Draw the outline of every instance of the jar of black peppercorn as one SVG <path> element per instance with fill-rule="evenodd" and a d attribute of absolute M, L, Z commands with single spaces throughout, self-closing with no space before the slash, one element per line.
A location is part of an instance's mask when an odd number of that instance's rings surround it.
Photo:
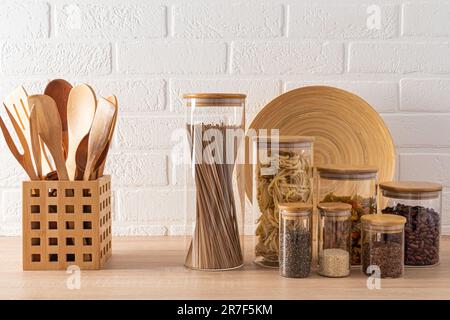
<path fill-rule="evenodd" d="M 398 278 L 403 276 L 404 270 L 404 226 L 406 222 L 406 218 L 398 215 L 386 214 L 377 214 L 373 215 L 366 215 L 361 218 L 362 226 L 362 270 L 364 274 L 378 276 L 382 278 Z"/>
<path fill-rule="evenodd" d="M 410 266 L 431 266 L 439 263 L 439 249 L 441 229 L 441 201 L 442 185 L 436 183 L 424 182 L 402 181 L 404 182 L 388 182 L 380 183 L 380 208 L 384 208 L 381 213 L 397 214 L 407 219 L 405 227 L 405 265 Z"/>
<path fill-rule="evenodd" d="M 304 278 L 309 276 L 311 267 L 312 253 L 312 205 L 303 203 L 279 203 L 280 216 L 279 245 L 279 259 L 280 275 L 284 277 L 295 278 Z"/>

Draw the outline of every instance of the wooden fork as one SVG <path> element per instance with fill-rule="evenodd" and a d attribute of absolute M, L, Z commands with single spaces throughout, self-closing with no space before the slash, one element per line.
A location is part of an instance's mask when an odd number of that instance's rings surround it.
<path fill-rule="evenodd" d="M 11 152 L 27 173 L 31 180 L 37 180 L 41 179 L 39 178 L 34 170 L 33 165 L 31 154 L 29 149 L 27 143 L 26 139 L 18 124 L 15 120 L 13 116 L 6 107 L 6 112 L 7 112 L 19 140 L 22 145 L 23 150 L 23 154 L 20 153 L 15 144 L 2 118 L 0 116 L 0 127 L 5 139 L 7 145 Z"/>
<path fill-rule="evenodd" d="M 27 100 L 29 95 L 21 85 L 14 90 L 4 99 L 3 103 L 8 112 L 10 118 L 15 120 L 16 126 L 14 128 L 18 137 L 22 134 L 26 140 L 20 141 L 24 150 L 25 149 L 30 150 L 32 143 L 30 123 L 31 105 L 30 107 Z M 54 170 L 47 153 L 43 145 L 42 141 L 38 141 L 41 147 L 41 153 L 45 160 L 42 164 L 43 175 Z M 34 154 L 31 152 L 33 160 L 38 161 L 34 158 Z M 36 168 L 41 165 L 35 163 Z"/>

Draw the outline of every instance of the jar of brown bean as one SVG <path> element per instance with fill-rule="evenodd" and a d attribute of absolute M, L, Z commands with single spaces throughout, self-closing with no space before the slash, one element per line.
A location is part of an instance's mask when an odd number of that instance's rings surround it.
<path fill-rule="evenodd" d="M 380 202 L 380 208 L 384 208 L 381 213 L 400 215 L 407 219 L 405 227 L 405 265 L 410 266 L 431 266 L 439 263 L 439 254 L 441 227 L 441 201 L 442 185 L 436 183 L 404 181 L 405 182 L 386 182 L 380 184 L 381 195 Z"/>

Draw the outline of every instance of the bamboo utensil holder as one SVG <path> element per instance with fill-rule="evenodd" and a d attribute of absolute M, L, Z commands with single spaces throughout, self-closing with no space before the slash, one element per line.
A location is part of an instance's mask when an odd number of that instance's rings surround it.
<path fill-rule="evenodd" d="M 108 174 L 96 180 L 90 181 L 23 181 L 23 270 L 66 270 L 68 266 L 75 265 L 84 270 L 100 270 L 111 256 L 111 178 Z"/>

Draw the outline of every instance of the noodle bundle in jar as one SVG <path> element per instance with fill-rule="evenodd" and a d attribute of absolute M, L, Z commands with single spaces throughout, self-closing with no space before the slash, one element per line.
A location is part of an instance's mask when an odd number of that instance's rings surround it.
<path fill-rule="evenodd" d="M 254 168 L 253 198 L 254 219 L 256 223 L 255 236 L 255 254 L 254 261 L 259 265 L 267 267 L 279 267 L 279 204 L 295 202 L 312 203 L 313 171 L 313 137 L 289 136 L 272 136 L 270 137 L 256 137 L 253 142 Z"/>

